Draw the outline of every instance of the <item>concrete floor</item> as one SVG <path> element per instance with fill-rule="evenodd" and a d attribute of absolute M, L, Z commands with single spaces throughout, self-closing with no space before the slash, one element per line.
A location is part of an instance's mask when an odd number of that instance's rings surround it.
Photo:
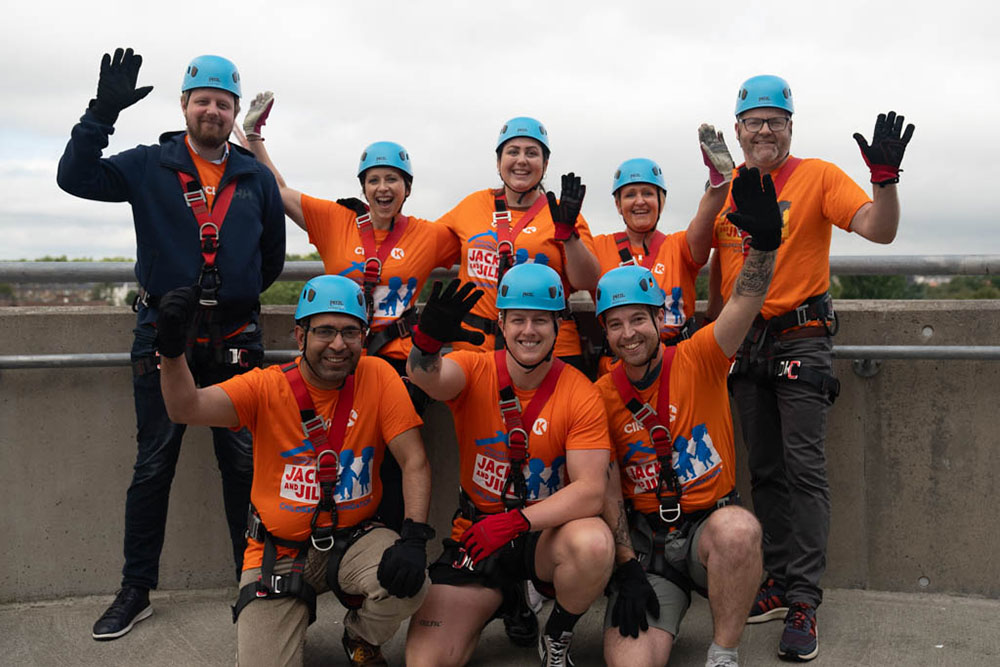
<path fill-rule="evenodd" d="M 229 618 L 233 591 L 221 589 L 201 592 L 153 592 L 154 615 L 120 640 L 99 643 L 89 637 L 92 624 L 110 602 L 111 596 L 66 599 L 48 602 L 0 605 L 0 665 L 49 666 L 63 665 L 105 667 L 140 665 L 151 667 L 184 667 L 196 665 L 232 665 L 235 661 L 235 629 Z M 811 663 L 818 666 L 1000 666 L 1000 600 L 931 595 L 920 595 L 828 589 L 819 614 L 820 656 Z M 306 649 L 306 666 L 347 664 L 341 644 L 343 610 L 332 595 L 321 596 L 317 621 L 309 630 Z M 712 631 L 707 601 L 696 597 L 674 649 L 670 665 L 703 666 Z M 506 641 L 501 623 L 495 622 L 488 627 L 471 664 L 482 666 L 530 665 L 539 662 L 534 649 L 515 648 Z M 775 654 L 783 624 L 774 622 L 747 627 L 740 650 L 740 665 L 781 665 Z M 602 599 L 579 623 L 571 652 L 577 666 L 603 665 L 600 628 L 604 604 Z M 402 665 L 404 628 L 383 649 L 391 664 Z"/>

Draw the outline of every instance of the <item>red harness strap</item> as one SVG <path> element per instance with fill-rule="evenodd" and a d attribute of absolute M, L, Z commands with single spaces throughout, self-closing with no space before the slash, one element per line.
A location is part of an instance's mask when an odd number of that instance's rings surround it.
<path fill-rule="evenodd" d="M 218 292 L 221 282 L 216 265 L 216 259 L 219 247 L 219 234 L 236 188 L 236 179 L 229 182 L 216 195 L 212 210 L 208 208 L 206 195 L 198 182 L 189 174 L 178 170 L 177 174 L 183 190 L 186 203 L 191 209 L 199 226 L 200 245 L 203 262 L 199 281 L 202 291 L 200 302 L 203 306 L 212 307 L 218 305 Z"/>
<path fill-rule="evenodd" d="M 501 495 L 502 500 L 508 509 L 524 507 L 527 499 L 527 488 L 523 473 L 523 466 L 528 457 L 528 443 L 529 435 L 527 429 L 533 426 L 543 408 L 553 393 L 560 375 L 566 363 L 556 358 L 523 414 L 520 403 L 515 393 L 506 363 L 506 350 L 496 350 L 495 355 L 499 384 L 499 407 L 507 432 L 507 443 L 509 455 L 509 468 Z"/>
<path fill-rule="evenodd" d="M 617 232 L 612 236 L 618 249 L 620 260 L 619 266 L 637 265 L 637 263 L 631 252 L 631 244 L 626 232 Z M 657 256 L 662 245 L 666 239 L 666 235 L 659 231 L 654 231 L 651 237 L 652 241 L 649 245 L 641 265 L 645 268 L 652 270 L 655 258 Z"/>
<path fill-rule="evenodd" d="M 409 223 L 409 217 L 400 215 L 396 217 L 391 231 L 376 250 L 374 230 L 369 212 L 356 218 L 365 256 L 365 267 L 363 283 L 363 287 L 370 324 L 372 322 L 374 310 L 373 293 L 375 287 L 380 283 L 382 266 L 389 255 L 403 235 Z"/>
<path fill-rule="evenodd" d="M 304 436 L 311 442 L 316 453 L 317 479 L 320 489 L 320 498 L 311 520 L 311 538 L 313 546 L 320 551 L 326 551 L 333 547 L 333 534 L 337 527 L 337 512 L 334 494 L 338 478 L 339 455 L 344 443 L 346 429 L 353 405 L 354 391 L 354 374 L 348 375 L 340 391 L 339 396 L 331 421 L 330 432 L 326 429 L 322 415 L 318 414 L 297 364 L 293 363 L 281 367 L 299 406 Z M 316 524 L 321 512 L 328 512 L 331 517 L 331 525 L 322 527 Z"/>
<path fill-rule="evenodd" d="M 635 420 L 641 424 L 649 434 L 655 449 L 660 468 L 656 494 L 660 504 L 659 515 L 662 521 L 673 530 L 681 517 L 680 501 L 682 488 L 673 467 L 673 442 L 669 427 L 669 383 L 672 364 L 676 351 L 676 347 L 661 347 L 664 354 L 660 373 L 657 406 L 655 410 L 647 403 L 643 403 L 634 386 L 628 378 L 623 363 L 612 370 L 612 378 L 620 396 Z"/>
<path fill-rule="evenodd" d="M 521 232 L 538 214 L 547 204 L 547 198 L 540 194 L 531 206 L 513 229 L 509 226 L 512 216 L 507 207 L 506 195 L 502 192 L 495 197 L 495 209 L 493 215 L 493 223 L 496 228 L 497 237 L 498 267 L 497 281 L 498 285 L 506 271 L 514 265 L 514 241 Z"/>
<path fill-rule="evenodd" d="M 781 191 L 797 167 L 803 159 L 789 156 L 778 172 L 773 180 L 776 196 L 780 196 Z M 748 233 L 738 230 L 743 240 L 743 257 L 746 258 L 749 252 Z M 731 188 L 727 200 L 727 210 L 734 211 L 738 210 L 732 197 Z M 742 167 L 746 163 L 739 165 Z"/>

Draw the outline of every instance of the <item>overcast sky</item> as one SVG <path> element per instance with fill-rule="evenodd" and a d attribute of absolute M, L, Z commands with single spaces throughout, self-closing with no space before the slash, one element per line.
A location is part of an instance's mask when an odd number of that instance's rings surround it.
<path fill-rule="evenodd" d="M 0 258 L 136 256 L 129 205 L 89 202 L 64 193 L 54 184 L 57 164 L 72 127 L 95 92 L 101 56 L 119 46 L 131 46 L 145 58 L 138 84 L 155 86 L 150 96 L 121 114 L 107 154 L 156 140 L 160 132 L 182 128 L 178 87 L 189 59 L 206 52 L 234 59 L 241 71 L 246 109 L 256 91 L 275 90 L 276 103 L 265 130 L 269 152 L 291 187 L 324 199 L 358 195 L 356 169 L 362 148 L 376 140 L 394 140 L 409 149 L 415 172 L 414 191 L 403 212 L 434 220 L 472 191 L 497 185 L 494 144 L 502 122 L 515 115 L 534 115 L 548 127 L 553 151 L 546 183 L 557 190 L 560 174 L 575 170 L 589 187 L 582 211 L 596 234 L 622 227 L 609 192 L 614 169 L 626 158 L 651 157 L 663 167 L 669 189 L 661 230 L 682 229 L 693 214 L 707 174 L 697 146 L 697 125 L 707 121 L 722 129 L 738 163 L 742 158 L 733 132 L 735 94 L 742 80 L 761 72 L 781 75 L 790 82 L 796 105 L 792 154 L 832 160 L 868 190 L 868 171 L 851 136 L 857 130 L 870 138 L 876 115 L 893 108 L 918 126 L 904 158 L 900 189 L 903 211 L 898 240 L 888 249 L 835 230 L 833 254 L 998 253 L 994 163 L 1000 151 L 996 118 L 1000 111 L 1000 72 L 996 44 L 1000 11 L 993 2 L 772 2 L 757 10 L 753 2 L 401 2 L 251 2 L 22 2 L 0 27 L 3 102 L 0 107 Z M 288 250 L 301 253 L 312 251 L 304 233 L 289 222 Z"/>

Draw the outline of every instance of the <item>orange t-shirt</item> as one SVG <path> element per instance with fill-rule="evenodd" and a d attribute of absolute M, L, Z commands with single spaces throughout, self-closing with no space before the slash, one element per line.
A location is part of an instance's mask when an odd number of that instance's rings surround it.
<path fill-rule="evenodd" d="M 472 193 L 436 222 L 448 226 L 458 239 L 461 245 L 459 279 L 473 282 L 485 292 L 470 313 L 496 322 L 499 314 L 496 308 L 498 257 L 497 248 L 498 240 L 492 216 L 495 210 L 494 190 L 488 189 Z M 530 262 L 546 264 L 562 276 L 567 299 L 573 290 L 566 278 L 565 266 L 566 260 L 562 244 L 554 240 L 554 226 L 549 209 L 546 205 L 514 240 L 514 264 Z M 554 354 L 560 357 L 582 354 L 576 321 L 565 320 L 560 322 Z M 581 214 L 577 219 L 576 228 L 582 242 L 593 252 L 593 239 L 586 221 Z M 455 342 L 454 349 L 492 350 L 494 345 L 493 336 L 487 336 L 483 346 L 478 347 L 462 342 Z M 510 228 L 514 228 L 526 212 L 511 210 Z"/>
<path fill-rule="evenodd" d="M 289 384 L 280 366 L 275 365 L 236 376 L 220 384 L 234 405 L 241 425 L 252 432 L 254 470 L 251 499 L 268 530 L 277 537 L 298 541 L 308 539 L 314 510 L 319 498 L 319 489 L 316 480 L 316 455 L 311 443 L 304 438 L 299 409 Z M 339 459 L 338 481 L 335 493 L 338 527 L 348 527 L 374 515 L 381 499 L 381 486 L 378 474 L 387 443 L 406 430 L 420 426 L 423 422 L 415 413 L 403 382 L 387 361 L 374 357 L 362 357 L 355 373 L 352 409 Z M 318 414 L 324 417 L 328 430 L 340 391 L 318 389 L 305 382 Z M 248 539 L 243 568 L 248 569 L 261 566 L 263 543 Z M 278 555 L 294 557 L 296 551 L 278 546 Z M 318 525 L 330 525 L 329 514 L 323 513 Z"/>
<path fill-rule="evenodd" d="M 214 199 L 217 189 L 225 170 L 226 164 L 226 159 L 218 164 L 212 162 L 204 159 L 195 152 L 190 143 L 189 138 L 185 134 L 185 143 L 196 168 L 198 175 L 198 179 L 205 193 L 208 207 L 210 211 L 214 203 Z"/>
<path fill-rule="evenodd" d="M 493 352 L 458 351 L 446 355 L 463 369 L 466 381 L 464 389 L 457 397 L 447 402 L 453 414 L 459 450 L 460 485 L 481 511 L 491 513 L 504 511 L 501 495 L 509 464 L 505 425 L 499 409 L 499 380 Z M 523 471 L 528 487 L 527 505 L 543 500 L 567 484 L 566 452 L 572 450 L 610 450 L 606 418 L 599 393 L 585 376 L 572 366 L 566 365 L 560 375 L 554 391 L 529 429 L 528 456 Z M 519 390 L 515 385 L 514 391 L 525 411 L 537 390 Z"/>
<path fill-rule="evenodd" d="M 727 381 L 731 360 L 725 356 L 715 340 L 713 323 L 697 331 L 692 338 L 678 343 L 670 374 L 670 432 L 673 439 L 673 467 L 683 488 L 681 504 L 684 513 L 712 507 L 717 500 L 730 492 L 735 487 L 735 457 Z M 623 495 L 638 512 L 647 513 L 657 511 L 659 507 L 655 492 L 659 477 L 659 464 L 649 433 L 628 411 L 610 375 L 604 375 L 596 384 L 603 398 L 616 457 L 620 468 Z M 651 387 L 638 392 L 640 399 L 656 409 L 660 384 L 658 379 Z"/>
<path fill-rule="evenodd" d="M 457 240 L 448 228 L 422 219 L 410 217 L 407 229 L 383 262 L 380 280 L 373 293 L 375 307 L 372 329 L 378 331 L 390 325 L 415 302 L 431 272 L 436 267 L 450 268 L 457 262 L 459 249 Z M 301 203 L 310 240 L 321 256 L 326 274 L 343 275 L 361 284 L 364 277 L 365 254 L 354 211 L 335 202 L 312 197 L 302 194 Z M 381 356 L 406 359 L 412 344 L 408 337 L 391 340 L 377 353 Z M 376 248 L 380 246 L 391 231 L 374 229 Z"/>
<path fill-rule="evenodd" d="M 829 288 L 829 255 L 832 224 L 847 231 L 855 213 L 871 199 L 860 187 L 835 165 L 818 159 L 804 159 L 795 169 L 778 195 L 778 204 L 783 216 L 782 244 L 777 253 L 773 278 L 761 313 L 763 317 L 770 318 L 791 311 L 811 296 L 824 293 Z M 713 247 L 718 248 L 721 261 L 723 298 L 728 299 L 736 279 L 743 266 L 743 242 L 739 230 L 726 219 L 726 214 L 733 211 L 731 195 L 715 220 Z"/>
<path fill-rule="evenodd" d="M 666 236 L 652 265 L 651 271 L 660 286 L 666 293 L 666 316 L 661 335 L 664 339 L 673 338 L 678 332 L 686 320 L 694 315 L 696 297 L 695 282 L 701 266 L 694 261 L 686 237 L 686 231 L 679 231 Z M 602 275 L 620 266 L 621 260 L 613 233 L 594 237 L 595 253 L 600 264 Z M 644 259 L 644 248 L 632 246 L 630 250 L 637 264 L 641 265 Z"/>

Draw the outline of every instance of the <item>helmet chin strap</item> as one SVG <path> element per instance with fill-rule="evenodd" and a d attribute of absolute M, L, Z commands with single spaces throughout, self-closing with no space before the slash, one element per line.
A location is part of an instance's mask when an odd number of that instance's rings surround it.
<path fill-rule="evenodd" d="M 501 179 L 505 187 L 511 191 L 518 194 L 519 196 L 515 205 L 521 205 L 527 194 L 540 189 L 540 182 L 525 190 L 518 190 L 508 184 L 501 176 Z"/>

